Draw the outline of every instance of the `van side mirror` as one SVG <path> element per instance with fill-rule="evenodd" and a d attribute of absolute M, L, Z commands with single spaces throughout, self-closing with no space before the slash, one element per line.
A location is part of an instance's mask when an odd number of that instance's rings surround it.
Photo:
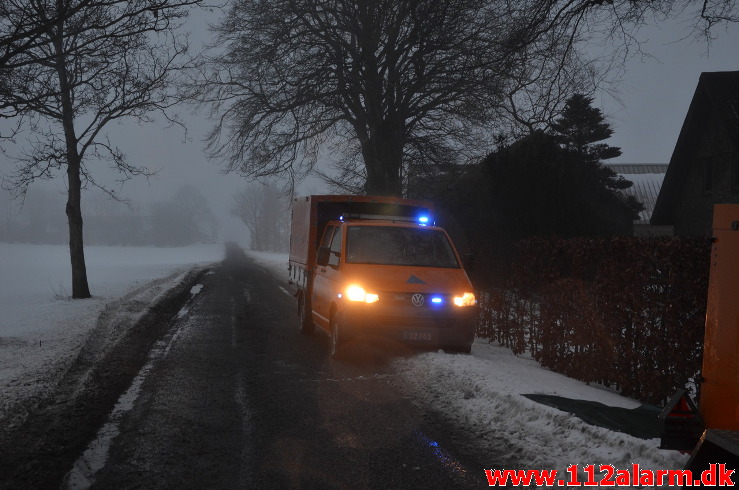
<path fill-rule="evenodd" d="M 323 246 L 318 248 L 317 255 L 317 265 L 322 266 L 327 266 L 329 261 L 330 253 L 330 248 L 326 246 Z"/>
<path fill-rule="evenodd" d="M 475 265 L 475 258 L 473 254 L 469 253 L 464 255 L 463 260 L 463 267 L 466 271 L 470 272 L 474 271 Z"/>

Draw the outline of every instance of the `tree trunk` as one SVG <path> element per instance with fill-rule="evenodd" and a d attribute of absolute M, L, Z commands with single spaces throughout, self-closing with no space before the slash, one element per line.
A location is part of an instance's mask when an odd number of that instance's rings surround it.
<path fill-rule="evenodd" d="M 83 222 L 81 210 L 81 158 L 77 146 L 77 139 L 74 124 L 74 110 L 72 100 L 72 90 L 67 71 L 65 53 L 63 45 L 64 33 L 64 23 L 60 20 L 54 41 L 56 53 L 56 68 L 59 81 L 59 89 L 62 112 L 61 119 L 65 137 L 68 186 L 68 197 L 66 208 L 69 232 L 69 244 L 72 273 L 72 297 L 76 299 L 91 298 L 86 271 L 83 242 Z"/>
<path fill-rule="evenodd" d="M 72 272 L 72 297 L 76 299 L 91 298 L 87 277 L 83 241 L 83 221 L 81 211 L 81 187 L 80 170 L 79 161 L 75 165 L 70 161 L 67 166 L 68 186 L 68 198 L 66 206 L 66 212 L 68 220 L 69 234 L 69 244 Z"/>
<path fill-rule="evenodd" d="M 369 139 L 362 143 L 362 152 L 367 174 L 367 180 L 365 184 L 365 192 L 369 195 L 391 196 L 402 197 L 403 190 L 402 179 L 403 146 L 402 135 L 390 127 L 385 126 L 373 131 Z"/>

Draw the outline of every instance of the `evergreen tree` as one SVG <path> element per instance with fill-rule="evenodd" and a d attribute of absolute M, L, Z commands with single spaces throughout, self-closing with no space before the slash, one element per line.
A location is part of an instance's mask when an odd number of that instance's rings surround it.
<path fill-rule="evenodd" d="M 554 235 L 565 237 L 622 234 L 628 234 L 631 230 L 632 213 L 620 194 L 610 187 L 610 170 L 561 145 L 557 136 L 538 131 L 491 155 L 483 162 L 489 179 L 493 215 L 499 221 L 494 225 L 515 240 L 532 236 L 549 236 Z"/>
<path fill-rule="evenodd" d="M 610 146 L 604 143 L 598 143 L 611 137 L 613 133 L 601 110 L 592 106 L 593 98 L 580 94 L 575 94 L 567 100 L 561 116 L 550 126 L 558 139 L 566 148 L 579 154 L 585 158 L 598 162 L 620 156 L 622 151 L 618 148 Z"/>
<path fill-rule="evenodd" d="M 592 167 L 589 171 L 596 184 L 620 198 L 636 217 L 644 208 L 643 204 L 637 201 L 635 197 L 620 192 L 633 186 L 632 182 L 627 180 L 611 169 L 602 165 L 603 161 L 620 156 L 621 152 L 620 148 L 611 146 L 602 142 L 613 135 L 613 131 L 603 114 L 601 110 L 592 106 L 593 98 L 582 94 L 575 94 L 567 100 L 561 116 L 550 127 L 555 138 L 564 148 L 578 156 L 584 162 Z"/>

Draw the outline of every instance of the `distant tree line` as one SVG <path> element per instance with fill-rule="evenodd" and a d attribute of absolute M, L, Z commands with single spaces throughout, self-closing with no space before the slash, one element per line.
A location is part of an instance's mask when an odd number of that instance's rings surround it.
<path fill-rule="evenodd" d="M 182 186 L 169 199 L 145 205 L 128 206 L 111 199 L 104 193 L 91 193 L 86 196 L 88 206 L 82 216 L 86 226 L 86 243 L 93 245 L 135 245 L 178 246 L 218 240 L 219 224 L 212 212 L 206 199 L 199 190 L 191 186 Z M 41 188 L 30 191 L 23 207 L 19 209 L 17 201 L 2 199 L 2 219 L 0 223 L 0 241 L 9 242 L 51 244 L 65 244 L 68 239 L 65 216 L 62 211 L 64 199 L 63 193 Z"/>
<path fill-rule="evenodd" d="M 287 252 L 289 247 L 289 239 L 291 219 L 290 202 L 275 186 L 261 183 L 252 183 L 242 190 L 234 194 L 231 214 L 241 220 L 248 229 L 250 237 L 250 246 L 252 250 L 276 252 Z"/>

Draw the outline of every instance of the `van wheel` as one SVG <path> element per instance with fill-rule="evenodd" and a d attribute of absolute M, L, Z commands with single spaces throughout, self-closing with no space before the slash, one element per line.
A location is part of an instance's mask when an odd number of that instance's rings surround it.
<path fill-rule="evenodd" d="M 342 330 L 339 313 L 337 311 L 332 315 L 330 337 L 330 356 L 334 359 L 340 359 L 342 356 L 345 340 L 342 334 Z"/>
<path fill-rule="evenodd" d="M 299 332 L 304 335 L 310 335 L 314 332 L 315 326 L 312 320 L 311 309 L 310 303 L 305 300 L 304 294 L 300 294 L 298 298 L 299 329 Z"/>

